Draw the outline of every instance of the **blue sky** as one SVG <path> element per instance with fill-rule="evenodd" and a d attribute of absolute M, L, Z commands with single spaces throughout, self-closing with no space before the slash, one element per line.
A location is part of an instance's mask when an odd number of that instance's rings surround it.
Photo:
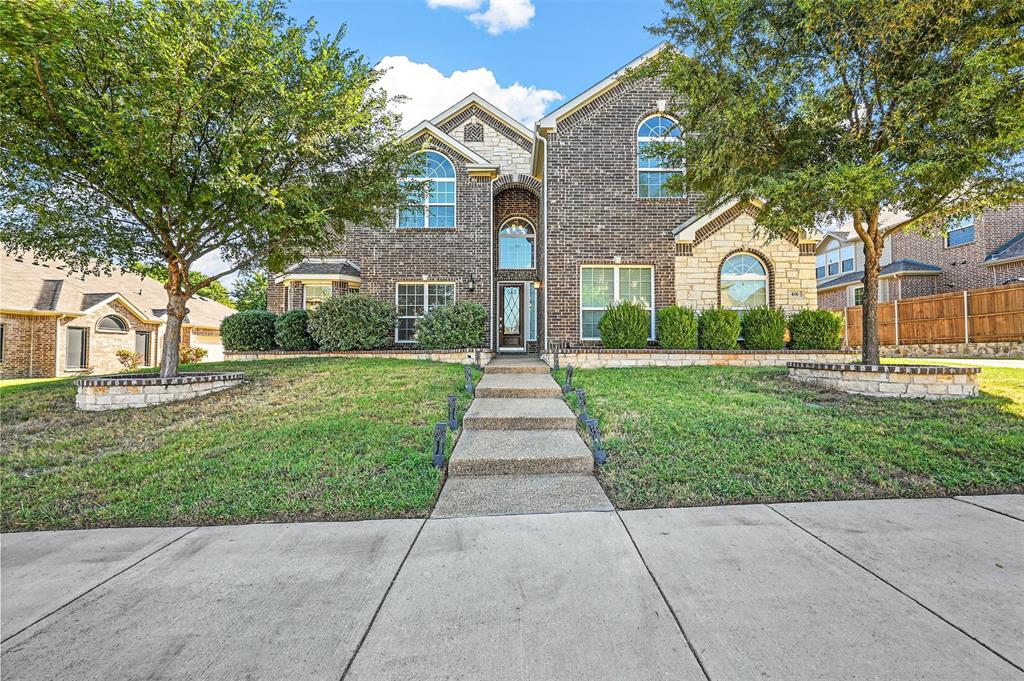
<path fill-rule="evenodd" d="M 360 50 L 372 63 L 383 61 L 392 71 L 384 82 L 387 88 L 413 98 L 412 106 L 405 106 L 407 128 L 445 108 L 467 94 L 466 87 L 493 90 L 479 93 L 527 123 L 580 92 L 656 44 L 657 40 L 644 29 L 661 18 L 663 1 L 657 0 L 293 0 L 288 11 L 299 21 L 315 16 L 320 31 L 333 32 L 343 23 L 348 26 L 348 45 Z M 437 74 L 414 68 L 412 64 L 430 66 Z M 455 97 L 443 105 L 439 104 L 445 96 Z M 413 121 L 408 114 L 420 116 Z"/>

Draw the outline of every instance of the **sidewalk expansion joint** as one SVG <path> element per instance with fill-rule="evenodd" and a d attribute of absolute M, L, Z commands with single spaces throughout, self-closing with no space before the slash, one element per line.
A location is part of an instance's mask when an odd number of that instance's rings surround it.
<path fill-rule="evenodd" d="M 958 497 L 950 497 L 954 500 L 983 510 L 1001 515 L 1018 522 L 1024 522 L 1024 519 L 1018 517 L 1005 512 L 982 505 L 969 500 Z"/>

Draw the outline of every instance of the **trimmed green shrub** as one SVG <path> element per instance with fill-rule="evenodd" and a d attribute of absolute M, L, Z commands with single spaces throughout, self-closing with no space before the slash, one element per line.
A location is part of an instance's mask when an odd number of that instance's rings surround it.
<path fill-rule="evenodd" d="M 415 339 L 421 348 L 434 349 L 477 348 L 484 346 L 487 315 L 486 309 L 479 304 L 467 301 L 460 301 L 431 309 L 425 316 L 418 321 Z"/>
<path fill-rule="evenodd" d="M 393 344 L 396 324 L 396 312 L 394 306 L 385 301 L 356 293 L 350 293 L 325 299 L 310 315 L 307 326 L 308 332 L 321 350 L 330 351 L 363 350 L 384 348 Z"/>
<path fill-rule="evenodd" d="M 660 309 L 657 314 L 657 337 L 660 347 L 667 349 L 692 349 L 697 347 L 697 316 L 691 308 L 681 307 L 674 305 Z"/>
<path fill-rule="evenodd" d="M 699 347 L 703 349 L 737 349 L 740 332 L 740 321 L 739 314 L 734 310 L 722 308 L 711 308 L 703 311 L 698 317 L 698 329 Z"/>
<path fill-rule="evenodd" d="M 812 310 L 807 309 L 799 312 L 789 318 L 789 328 L 792 348 L 802 350 L 835 350 L 840 347 L 842 338 L 843 320 L 840 314 L 824 309 Z"/>
<path fill-rule="evenodd" d="M 784 348 L 785 344 L 786 319 L 784 312 L 780 309 L 762 306 L 753 308 L 745 312 L 741 318 L 741 333 L 744 339 L 744 348 L 751 350 L 771 350 Z"/>
<path fill-rule="evenodd" d="M 606 348 L 618 349 L 637 348 L 643 348 L 647 347 L 650 334 L 650 315 L 647 309 L 638 303 L 624 301 L 610 307 L 602 317 L 598 325 L 602 345 Z"/>
<path fill-rule="evenodd" d="M 280 349 L 290 351 L 305 351 L 317 349 L 316 343 L 308 331 L 309 313 L 304 309 L 296 309 L 285 313 L 276 320 L 275 331 L 275 342 Z"/>
<path fill-rule="evenodd" d="M 222 342 L 224 349 L 230 351 L 263 351 L 275 349 L 275 324 L 277 316 L 267 311 L 259 310 L 248 310 L 223 318 L 220 329 Z"/>

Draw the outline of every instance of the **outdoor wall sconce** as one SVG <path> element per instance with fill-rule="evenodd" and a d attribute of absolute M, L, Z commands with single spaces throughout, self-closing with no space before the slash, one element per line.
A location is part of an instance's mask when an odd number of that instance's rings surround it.
<path fill-rule="evenodd" d="M 471 292 L 475 291 L 475 278 L 471 275 L 470 275 L 466 284 L 467 290 Z"/>
<path fill-rule="evenodd" d="M 533 288 L 538 290 L 542 288 L 542 282 L 538 281 L 533 281 L 532 284 Z"/>

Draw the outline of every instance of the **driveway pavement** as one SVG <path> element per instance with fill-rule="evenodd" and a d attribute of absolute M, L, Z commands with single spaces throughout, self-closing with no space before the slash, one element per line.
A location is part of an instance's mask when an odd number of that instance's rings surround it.
<path fill-rule="evenodd" d="M 0 549 L 3 679 L 557 679 L 1024 679 L 1024 495 L 946 499 L 839 502 L 382 521 L 3 534 Z"/>

